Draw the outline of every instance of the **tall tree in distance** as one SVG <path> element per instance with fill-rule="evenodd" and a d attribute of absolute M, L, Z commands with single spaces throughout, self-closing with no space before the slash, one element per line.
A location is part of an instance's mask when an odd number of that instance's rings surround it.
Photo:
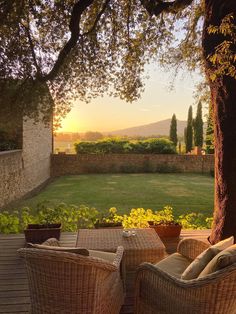
<path fill-rule="evenodd" d="M 207 122 L 206 136 L 205 140 L 206 146 L 206 153 L 209 154 L 214 154 L 214 133 L 213 116 L 213 109 L 211 104 L 209 104 L 209 112 Z"/>
<path fill-rule="evenodd" d="M 203 127 L 202 110 L 202 106 L 201 102 L 199 102 L 197 108 L 196 118 L 195 118 L 193 123 L 194 135 L 194 145 L 197 146 L 202 147 L 203 145 Z"/>
<path fill-rule="evenodd" d="M 186 153 L 191 152 L 191 151 L 193 147 L 193 123 L 192 110 L 192 106 L 190 106 L 188 111 L 188 115 L 187 126 L 185 130 L 185 139 Z"/>
<path fill-rule="evenodd" d="M 176 147 L 177 145 L 178 140 L 177 133 L 177 121 L 176 116 L 174 113 L 171 120 L 170 128 L 169 139 L 173 142 Z"/>

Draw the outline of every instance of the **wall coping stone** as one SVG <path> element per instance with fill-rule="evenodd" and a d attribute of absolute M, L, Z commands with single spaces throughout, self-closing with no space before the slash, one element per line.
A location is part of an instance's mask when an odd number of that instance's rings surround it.
<path fill-rule="evenodd" d="M 17 149 L 17 150 L 2 151 L 0 151 L 0 157 L 3 156 L 10 155 L 11 154 L 15 154 L 22 153 L 22 150 L 21 149 Z"/>

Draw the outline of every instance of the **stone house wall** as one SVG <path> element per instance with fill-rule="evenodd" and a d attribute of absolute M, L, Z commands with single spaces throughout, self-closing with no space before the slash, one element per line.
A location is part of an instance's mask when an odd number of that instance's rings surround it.
<path fill-rule="evenodd" d="M 0 207 L 3 207 L 33 191 L 50 178 L 50 162 L 52 150 L 52 126 L 45 126 L 43 122 L 39 122 L 35 124 L 32 120 L 23 121 L 22 140 L 22 150 L 0 152 Z"/>

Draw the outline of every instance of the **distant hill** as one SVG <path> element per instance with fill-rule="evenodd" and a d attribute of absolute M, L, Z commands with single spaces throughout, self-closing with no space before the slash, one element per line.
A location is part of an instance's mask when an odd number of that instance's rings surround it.
<path fill-rule="evenodd" d="M 145 125 L 118 130 L 113 131 L 108 133 L 112 135 L 125 136 L 147 136 L 158 135 L 169 136 L 169 134 L 171 119 L 167 119 L 165 120 L 164 120 L 149 124 Z M 184 134 L 184 129 L 188 123 L 185 121 L 178 120 L 177 123 L 177 132 L 178 136 L 183 136 Z"/>

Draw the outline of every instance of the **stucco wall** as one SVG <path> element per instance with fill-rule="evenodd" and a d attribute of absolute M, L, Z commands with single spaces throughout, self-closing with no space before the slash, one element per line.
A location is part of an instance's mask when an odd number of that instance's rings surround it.
<path fill-rule="evenodd" d="M 214 155 L 208 155 L 201 156 L 193 155 L 162 155 L 128 154 L 124 154 L 88 155 L 85 154 L 81 155 L 56 154 L 52 156 L 52 176 L 55 177 L 64 175 L 75 174 L 93 173 L 126 172 L 175 172 L 210 173 L 210 171 L 214 169 Z"/>
<path fill-rule="evenodd" d="M 46 127 L 42 122 L 35 124 L 30 120 L 23 122 L 23 143 L 22 150 L 4 152 L 0 152 L 0 208 L 22 197 L 26 194 L 35 189 L 45 182 L 46 180 L 50 178 L 50 158 L 52 150 L 52 135 L 51 126 Z"/>

